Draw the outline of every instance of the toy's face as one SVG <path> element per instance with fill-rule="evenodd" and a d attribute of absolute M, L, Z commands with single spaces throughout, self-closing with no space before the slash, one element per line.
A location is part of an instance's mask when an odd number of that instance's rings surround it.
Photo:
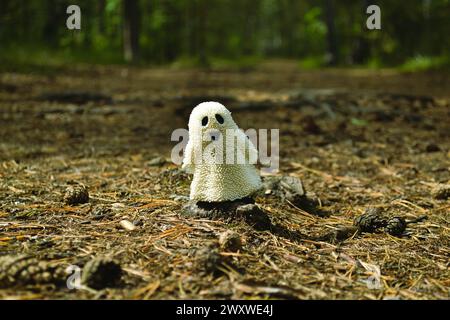
<path fill-rule="evenodd" d="M 221 136 L 225 135 L 226 129 L 236 129 L 237 127 L 231 116 L 231 112 L 218 102 L 206 102 L 200 104 L 192 111 L 189 122 L 189 128 L 190 134 L 198 134 L 202 137 L 206 133 L 212 141 L 218 140 Z"/>

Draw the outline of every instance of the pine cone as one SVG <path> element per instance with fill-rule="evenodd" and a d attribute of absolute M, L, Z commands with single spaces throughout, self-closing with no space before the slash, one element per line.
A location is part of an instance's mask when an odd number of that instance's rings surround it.
<path fill-rule="evenodd" d="M 368 208 L 363 214 L 355 218 L 354 225 L 358 227 L 361 232 L 367 232 L 372 233 L 381 228 L 386 226 L 386 218 L 382 214 L 382 210 L 379 208 Z"/>
<path fill-rule="evenodd" d="M 388 233 L 394 236 L 398 236 L 402 235 L 406 228 L 407 224 L 405 220 L 403 218 L 399 217 L 393 217 L 389 219 L 385 228 Z"/>
<path fill-rule="evenodd" d="M 83 185 L 72 185 L 74 186 L 69 186 L 66 191 L 64 198 L 64 202 L 69 205 L 73 205 L 85 203 L 89 202 L 89 196 L 88 189 Z"/>
<path fill-rule="evenodd" d="M 86 263 L 83 269 L 81 282 L 91 288 L 99 290 L 108 287 L 113 287 L 119 284 L 122 274 L 122 269 L 120 265 L 115 261 L 109 258 L 99 257 L 100 258 L 95 258 Z"/>
<path fill-rule="evenodd" d="M 239 234 L 230 230 L 228 230 L 220 235 L 219 240 L 219 244 L 221 248 L 222 249 L 226 251 L 235 252 L 241 249 L 242 247 L 242 242 L 241 238 Z"/>
<path fill-rule="evenodd" d="M 449 198 L 450 198 L 450 185 L 448 184 L 440 184 L 432 190 L 432 196 L 436 199 L 441 200 L 445 200 Z"/>
<path fill-rule="evenodd" d="M 64 269 L 60 266 L 56 266 L 47 261 L 42 261 L 27 255 L 15 255 L 17 256 L 8 255 L 0 258 L 0 287 L 8 287 L 29 285 L 36 284 L 47 284 L 51 283 L 56 284 L 60 284 L 64 282 L 65 276 Z"/>

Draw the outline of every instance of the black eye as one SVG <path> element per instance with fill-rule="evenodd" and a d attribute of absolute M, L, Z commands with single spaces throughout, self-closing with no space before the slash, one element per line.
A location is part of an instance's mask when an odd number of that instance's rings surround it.
<path fill-rule="evenodd" d="M 208 117 L 205 116 L 202 120 L 202 126 L 206 126 L 208 123 Z"/>
<path fill-rule="evenodd" d="M 224 120 L 222 116 L 218 114 L 216 114 L 215 117 L 217 121 L 221 124 L 225 123 L 224 122 Z"/>

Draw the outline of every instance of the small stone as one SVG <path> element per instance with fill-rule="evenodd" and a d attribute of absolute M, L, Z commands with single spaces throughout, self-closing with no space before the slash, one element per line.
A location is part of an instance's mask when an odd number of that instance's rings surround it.
<path fill-rule="evenodd" d="M 239 234 L 230 230 L 225 232 L 224 232 L 220 235 L 219 240 L 219 244 L 222 250 L 228 251 L 231 252 L 236 252 L 242 248 L 242 243 L 241 238 Z"/>
<path fill-rule="evenodd" d="M 449 198 L 450 196 L 450 185 L 448 184 L 440 184 L 432 190 L 432 194 L 433 198 L 440 200 L 445 200 Z"/>
<path fill-rule="evenodd" d="M 161 166 L 165 164 L 166 163 L 166 159 L 163 157 L 158 156 L 148 161 L 147 165 L 150 166 Z"/>
<path fill-rule="evenodd" d="M 286 200 L 295 206 L 311 214 L 324 217 L 330 215 L 319 208 L 320 201 L 314 194 L 306 192 L 302 182 L 299 178 L 291 176 L 283 176 L 280 180 L 279 184 L 281 191 L 281 198 Z"/>
<path fill-rule="evenodd" d="M 304 189 L 302 181 L 298 178 L 291 176 L 283 176 L 280 182 L 280 185 L 282 189 L 286 194 L 286 196 L 292 198 L 292 199 L 296 197 L 302 197 L 306 195 L 305 189 Z"/>
<path fill-rule="evenodd" d="M 125 204 L 121 203 L 113 203 L 111 206 L 112 209 L 116 210 L 120 210 L 126 207 Z"/>
<path fill-rule="evenodd" d="M 401 236 L 405 230 L 407 225 L 406 221 L 403 218 L 399 217 L 393 217 L 388 220 L 385 230 L 390 234 L 394 236 Z"/>
<path fill-rule="evenodd" d="M 66 192 L 64 198 L 64 202 L 69 205 L 73 205 L 86 203 L 89 202 L 89 195 L 87 187 L 83 185 L 70 185 L 66 190 Z"/>
<path fill-rule="evenodd" d="M 131 222 L 127 220 L 121 220 L 120 223 L 119 223 L 122 228 L 128 231 L 134 231 L 136 229 L 136 225 L 135 225 Z"/>

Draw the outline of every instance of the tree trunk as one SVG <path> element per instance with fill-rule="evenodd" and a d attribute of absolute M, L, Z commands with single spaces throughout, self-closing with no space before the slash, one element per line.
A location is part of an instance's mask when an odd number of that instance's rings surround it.
<path fill-rule="evenodd" d="M 164 25 L 164 33 L 167 35 L 164 40 L 161 46 L 161 49 L 164 55 L 163 60 L 166 62 L 170 62 L 176 59 L 178 54 L 180 53 L 180 29 L 181 19 L 174 20 L 172 17 L 176 17 L 180 15 L 177 9 L 176 3 L 172 1 L 162 1 L 162 7 L 166 16 L 171 17 Z"/>
<path fill-rule="evenodd" d="M 208 8 L 206 0 L 199 0 L 198 17 L 199 18 L 198 25 L 198 36 L 197 41 L 198 39 L 197 51 L 198 55 L 199 63 L 202 67 L 209 67 L 209 61 L 207 53 L 207 26 Z"/>
<path fill-rule="evenodd" d="M 58 42 L 58 31 L 62 21 L 58 21 L 58 6 L 56 0 L 51 0 L 47 2 L 46 14 L 46 18 L 43 30 L 44 38 L 46 43 L 51 47 L 56 47 Z"/>
<path fill-rule="evenodd" d="M 140 13 L 137 0 L 123 0 L 123 41 L 124 55 L 125 61 L 134 63 L 139 60 L 139 31 Z"/>
<path fill-rule="evenodd" d="M 326 21 L 327 31 L 328 53 L 329 56 L 328 61 L 328 65 L 336 65 L 339 61 L 339 57 L 338 42 L 336 33 L 335 22 L 335 11 L 333 3 L 333 0 L 325 0 L 325 9 Z"/>
<path fill-rule="evenodd" d="M 103 35 L 105 34 L 106 27 L 105 24 L 105 14 L 106 4 L 106 0 L 99 0 L 97 5 L 98 25 L 98 32 Z"/>
<path fill-rule="evenodd" d="M 370 48 L 369 43 L 365 36 L 366 34 L 365 26 L 365 22 L 363 20 L 361 23 L 363 29 L 363 33 L 359 34 L 356 42 L 356 46 L 353 51 L 352 58 L 352 63 L 357 64 L 361 64 L 366 63 L 368 59 L 370 54 Z M 361 13 L 365 19 L 367 16 L 365 15 L 367 7 L 371 4 L 371 1 L 367 0 L 362 0 L 362 9 Z"/>

